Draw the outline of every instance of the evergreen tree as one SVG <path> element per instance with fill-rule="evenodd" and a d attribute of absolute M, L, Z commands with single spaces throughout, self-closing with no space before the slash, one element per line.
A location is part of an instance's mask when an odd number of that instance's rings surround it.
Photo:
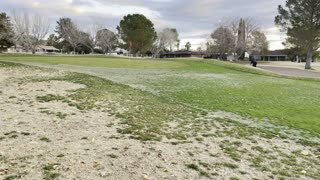
<path fill-rule="evenodd" d="M 130 14 L 126 16 L 120 21 L 120 25 L 117 28 L 119 34 L 121 39 L 124 41 L 123 47 L 128 50 L 129 50 L 134 54 L 141 53 L 143 54 L 151 50 L 154 42 L 156 39 L 156 34 L 155 30 L 154 25 L 151 21 L 144 16 L 145 15 L 136 14 L 130 15 Z"/>
<path fill-rule="evenodd" d="M 311 69 L 311 64 L 313 55 L 320 47 L 320 0 L 287 0 L 285 8 L 280 5 L 278 8 L 279 15 L 275 19 L 275 23 L 281 27 L 282 27 L 282 30 L 287 32 L 287 43 L 294 47 L 303 48 L 307 55 L 307 59 L 305 69 Z"/>
<path fill-rule="evenodd" d="M 0 52 L 1 52 L 10 47 L 13 45 L 13 38 L 14 34 L 12 25 L 10 19 L 6 14 L 7 13 L 0 13 Z"/>

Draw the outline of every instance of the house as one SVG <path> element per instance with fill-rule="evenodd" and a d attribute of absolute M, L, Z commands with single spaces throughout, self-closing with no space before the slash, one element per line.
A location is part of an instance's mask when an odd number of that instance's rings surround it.
<path fill-rule="evenodd" d="M 36 51 L 34 52 L 39 53 L 58 53 L 62 51 L 52 46 L 47 46 L 41 45 L 36 47 Z M 10 53 L 29 53 L 27 52 L 31 53 L 33 51 L 30 49 L 28 50 L 22 46 L 18 45 L 17 46 L 13 46 L 7 49 L 7 52 Z"/>
<path fill-rule="evenodd" d="M 15 46 L 13 46 L 7 49 L 7 52 L 10 53 L 26 53 L 27 52 L 25 48 L 19 45 Z"/>
<path fill-rule="evenodd" d="M 190 57 L 192 56 L 192 52 L 190 51 L 185 50 L 181 50 L 179 51 L 169 52 L 160 54 L 160 58 L 175 58 Z"/>
<path fill-rule="evenodd" d="M 273 51 L 269 51 L 266 55 L 252 54 L 251 55 L 251 56 L 256 58 L 257 60 L 262 61 L 288 61 L 289 59 L 287 53 L 283 50 L 275 50 Z"/>
<path fill-rule="evenodd" d="M 41 46 L 37 46 L 36 49 L 36 53 L 58 53 L 62 51 L 52 46 L 48 46 L 40 45 Z"/>
<path fill-rule="evenodd" d="M 191 51 L 183 50 L 178 50 L 180 51 L 169 52 L 160 54 L 160 58 L 179 58 L 186 57 L 190 57 L 192 56 L 192 52 Z"/>
<path fill-rule="evenodd" d="M 124 55 L 129 53 L 127 50 L 119 48 L 114 49 L 116 50 L 110 52 L 110 55 Z"/>
<path fill-rule="evenodd" d="M 207 53 L 203 51 L 195 51 L 191 52 L 191 57 L 202 58 L 206 57 L 207 55 Z"/>

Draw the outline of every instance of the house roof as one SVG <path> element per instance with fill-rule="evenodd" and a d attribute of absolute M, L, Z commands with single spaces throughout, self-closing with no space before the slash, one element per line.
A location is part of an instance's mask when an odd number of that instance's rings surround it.
<path fill-rule="evenodd" d="M 184 50 L 181 50 L 177 51 L 164 53 L 162 54 L 167 55 L 182 55 L 180 54 L 187 55 L 191 55 L 192 52 L 190 51 Z"/>
<path fill-rule="evenodd" d="M 52 46 L 48 46 L 40 45 L 41 46 L 37 46 L 37 48 L 47 50 L 56 50 L 54 51 L 58 50 L 60 50 Z"/>
<path fill-rule="evenodd" d="M 192 55 L 206 55 L 208 53 L 201 51 L 194 51 L 193 50 Z"/>
<path fill-rule="evenodd" d="M 253 53 L 252 55 L 261 56 L 288 56 L 284 50 L 274 50 L 272 51 L 268 51 L 268 54 L 266 55 L 262 55 L 257 53 Z"/>
<path fill-rule="evenodd" d="M 176 54 L 191 54 L 192 52 L 193 51 L 183 50 L 179 50 L 174 52 Z"/>
<path fill-rule="evenodd" d="M 287 54 L 282 50 L 275 50 L 273 51 L 269 51 L 268 54 L 270 56 L 287 56 Z"/>

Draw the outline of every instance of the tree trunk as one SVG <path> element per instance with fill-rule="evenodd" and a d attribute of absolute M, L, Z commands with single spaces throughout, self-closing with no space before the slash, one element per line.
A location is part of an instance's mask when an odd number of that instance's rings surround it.
<path fill-rule="evenodd" d="M 311 66 L 313 55 L 314 52 L 313 52 L 312 48 L 309 48 L 307 55 L 306 63 L 305 68 L 306 69 L 311 69 L 312 67 Z"/>
<path fill-rule="evenodd" d="M 32 54 L 36 54 L 36 48 L 35 47 L 36 46 L 32 47 Z"/>

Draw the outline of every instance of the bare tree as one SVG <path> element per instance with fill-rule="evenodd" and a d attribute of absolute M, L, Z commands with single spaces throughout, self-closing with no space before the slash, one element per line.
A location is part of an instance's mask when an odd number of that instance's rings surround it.
<path fill-rule="evenodd" d="M 211 46 L 211 48 L 215 48 L 222 58 L 228 54 L 232 53 L 234 49 L 235 45 L 235 37 L 230 29 L 225 27 L 220 27 L 214 31 L 211 35 L 211 37 L 213 40 L 213 46 Z"/>
<path fill-rule="evenodd" d="M 259 31 L 260 28 L 259 27 L 255 19 L 250 17 L 244 19 L 245 25 L 245 32 L 246 36 L 245 41 L 246 39 L 245 43 L 247 46 L 248 48 L 248 44 L 250 40 L 250 38 L 252 38 L 253 33 Z"/>
<path fill-rule="evenodd" d="M 86 46 L 90 48 L 92 53 L 94 53 L 94 50 L 98 43 L 97 37 L 97 33 L 104 28 L 103 27 L 103 26 L 99 24 L 92 24 L 84 27 L 84 32 L 88 33 L 90 37 L 90 41 L 86 42 L 86 41 L 83 42 Z"/>
<path fill-rule="evenodd" d="M 41 42 L 45 37 L 48 33 L 49 32 L 50 24 L 49 19 L 39 15 L 34 15 L 31 22 L 31 38 L 32 50 L 34 54 L 37 46 L 41 44 Z"/>
<path fill-rule="evenodd" d="M 255 31 L 252 33 L 252 37 L 250 38 L 248 50 L 251 52 L 249 53 L 254 53 L 262 55 L 266 55 L 268 53 L 269 47 L 269 42 L 268 42 L 265 34 L 259 31 Z"/>
<path fill-rule="evenodd" d="M 107 29 L 103 29 L 98 31 L 96 36 L 97 44 L 103 51 L 104 53 L 108 53 L 117 45 L 118 41 L 118 39 L 115 33 Z"/>
<path fill-rule="evenodd" d="M 189 43 L 188 41 L 185 46 L 186 50 L 189 51 L 190 51 L 191 45 L 190 41 Z"/>
<path fill-rule="evenodd" d="M 73 49 L 73 53 L 75 53 L 77 48 L 82 41 L 83 43 L 83 37 L 81 37 L 82 33 L 79 30 L 78 26 L 69 18 L 60 18 L 58 22 L 57 20 L 56 34 L 57 32 L 59 35 L 59 39 L 60 39 L 67 42 L 71 45 Z"/>
<path fill-rule="evenodd" d="M 240 58 L 244 52 L 248 50 L 250 43 L 252 40 L 252 33 L 259 30 L 259 27 L 254 18 L 249 17 L 245 18 L 232 17 L 230 18 L 226 18 L 226 22 L 225 20 L 220 26 L 228 27 L 231 31 L 235 37 L 234 50 L 233 49 L 234 54 L 237 54 L 237 58 Z M 241 53 L 240 51 L 238 45 L 242 44 Z M 239 42 L 239 41 L 243 41 L 244 42 Z"/>
<path fill-rule="evenodd" d="M 177 50 L 179 51 L 180 49 L 180 45 L 181 41 L 182 40 L 178 39 L 176 45 Z"/>
<path fill-rule="evenodd" d="M 218 48 L 215 44 L 214 40 L 212 39 L 207 39 L 204 46 L 205 46 L 207 55 L 208 55 L 210 56 L 215 55 L 219 53 Z"/>
<path fill-rule="evenodd" d="M 79 31 L 77 26 L 76 25 L 72 25 L 68 26 L 69 25 L 65 26 L 64 25 L 65 31 L 65 38 L 66 38 L 65 40 L 70 43 L 73 48 L 73 52 L 74 54 L 76 53 L 76 49 L 83 40 L 81 38 L 81 32 Z"/>
<path fill-rule="evenodd" d="M 12 19 L 13 27 L 15 32 L 15 36 L 14 36 L 13 40 L 16 46 L 19 45 L 23 46 L 27 51 L 31 48 L 30 37 L 30 28 L 29 15 L 25 12 L 21 15 L 22 14 L 17 14 L 14 10 L 12 13 Z"/>
<path fill-rule="evenodd" d="M 36 49 L 37 46 L 41 44 L 41 42 L 49 32 L 50 24 L 49 19 L 37 14 L 31 16 L 27 13 L 25 12 L 21 15 L 14 12 L 13 13 L 13 24 L 15 32 L 15 36 L 14 40 L 16 45 L 18 44 L 23 46 L 26 50 L 32 49 L 32 52 L 35 53 Z"/>
<path fill-rule="evenodd" d="M 162 36 L 163 42 L 165 46 L 165 47 L 169 48 L 171 52 L 172 52 L 174 48 L 178 46 L 178 44 L 180 45 L 179 35 L 176 29 L 168 28 L 164 28 L 166 29 L 163 29 L 161 33 L 162 33 Z"/>
<path fill-rule="evenodd" d="M 166 39 L 166 35 L 164 31 L 160 31 L 162 32 L 157 33 L 157 38 L 154 43 L 152 47 L 151 52 L 152 52 L 154 57 L 158 57 L 161 51 L 163 51 L 165 49 Z"/>

